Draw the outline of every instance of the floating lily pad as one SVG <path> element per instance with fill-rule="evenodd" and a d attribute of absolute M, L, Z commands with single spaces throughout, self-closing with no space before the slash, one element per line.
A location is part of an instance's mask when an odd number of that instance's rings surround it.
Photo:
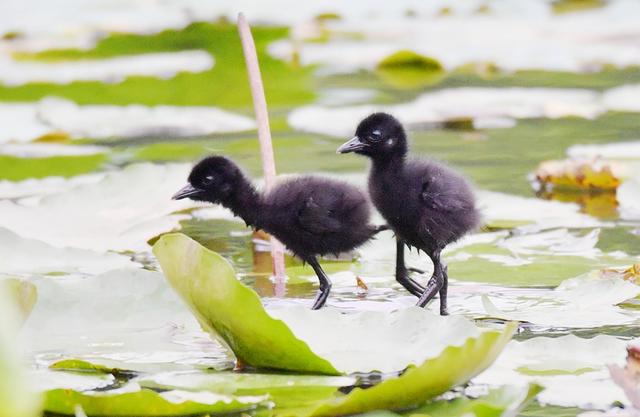
<path fill-rule="evenodd" d="M 267 397 L 233 397 L 205 392 L 197 393 L 192 393 L 180 391 L 169 391 L 161 393 L 145 389 L 134 392 L 116 393 L 85 393 L 71 390 L 58 389 L 48 391 L 45 396 L 44 408 L 48 412 L 61 414 L 74 415 L 79 405 L 88 416 L 168 416 L 216 413 L 229 413 L 252 410 L 265 401 Z"/>
<path fill-rule="evenodd" d="M 28 206 L 10 201 L 0 201 L 0 227 L 4 227 L 25 238 L 36 239 L 57 247 L 71 247 L 98 251 L 119 250 L 144 250 L 148 248 L 147 241 L 159 234 L 177 227 L 179 221 L 187 216 L 171 213 L 189 207 L 193 207 L 193 203 L 171 201 L 171 195 L 184 184 L 190 168 L 188 164 L 168 164 L 164 165 L 136 164 L 114 172 L 110 172 L 96 182 L 78 185 L 62 192 L 47 196 Z"/>
<path fill-rule="evenodd" d="M 609 378 L 607 365 L 613 363 L 623 363 L 625 357 L 627 341 L 613 336 L 599 335 L 592 338 L 583 338 L 572 335 L 557 337 L 538 337 L 522 341 L 512 341 L 501 356 L 489 369 L 473 381 L 477 383 L 487 383 L 494 386 L 506 384 L 516 386 L 535 382 L 546 388 L 537 398 L 541 403 L 566 407 L 606 408 L 616 401 L 627 403 L 623 390 L 615 385 Z"/>
<path fill-rule="evenodd" d="M 336 399 L 321 405 L 310 414 L 314 417 L 327 416 L 338 416 L 376 410 L 400 410 L 417 405 L 435 397 L 447 391 L 453 387 L 464 383 L 487 368 L 498 356 L 511 337 L 516 328 L 513 324 L 508 326 L 503 333 L 493 332 L 485 332 L 477 338 L 470 338 L 463 346 L 451 346 L 445 349 L 438 357 L 431 359 L 416 367 L 411 367 L 398 378 L 388 380 L 368 389 L 357 388 L 344 397 Z"/>
<path fill-rule="evenodd" d="M 377 66 L 377 73 L 382 80 L 397 88 L 402 88 L 411 89 L 429 85 L 436 84 L 442 80 L 445 75 L 445 71 L 442 65 L 436 59 L 421 55 L 409 50 L 402 50 L 388 56 L 382 60 Z"/>
<path fill-rule="evenodd" d="M 270 316 L 264 309 L 256 293 L 239 282 L 232 268 L 225 259 L 203 247 L 191 239 L 181 234 L 170 234 L 162 237 L 154 246 L 154 252 L 171 284 L 189 306 L 204 328 L 227 344 L 241 362 L 258 367 L 330 374 L 338 374 L 345 371 L 399 371 L 411 364 L 419 364 L 428 359 L 437 357 L 447 345 L 459 346 L 477 340 L 479 331 L 472 323 L 461 317 L 440 317 L 422 309 L 414 308 L 397 311 L 391 314 L 368 312 L 345 316 L 332 309 L 313 311 L 302 308 L 272 310 Z M 394 343 L 409 347 L 393 355 L 383 354 L 394 347 Z M 286 321 L 273 319 L 274 315 Z"/>
<path fill-rule="evenodd" d="M 152 249 L 158 259 L 167 278 L 173 287 L 188 305 L 205 330 L 226 343 L 241 362 L 257 367 L 283 369 L 293 371 L 337 375 L 341 373 L 326 360 L 313 353 L 306 343 L 296 337 L 284 322 L 272 318 L 265 311 L 257 294 L 236 279 L 234 270 L 224 258 L 206 249 L 193 240 L 181 234 L 169 234 L 160 238 Z"/>
<path fill-rule="evenodd" d="M 243 396 L 254 396 L 269 395 L 269 400 L 274 403 L 276 408 L 297 409 L 314 405 L 321 401 L 333 398 L 340 387 L 349 387 L 355 385 L 357 381 L 355 377 L 281 374 L 243 373 L 233 372 L 175 372 L 171 373 L 162 373 L 142 378 L 137 381 L 142 387 L 154 389 L 173 389 L 193 391 L 208 391 L 226 395 Z"/>
<path fill-rule="evenodd" d="M 78 272 L 83 273 L 100 273 L 119 268 L 127 267 L 133 265 L 129 257 L 114 253 L 101 253 L 89 250 L 73 248 L 60 248 L 49 245 L 39 240 L 23 238 L 7 229 L 0 227 L 0 245 L 3 249 L 3 255 L 0 259 L 0 271 L 4 273 L 60 275 Z M 34 259 L 39 260 L 34 263 Z"/>
<path fill-rule="evenodd" d="M 524 389 L 518 387 L 506 386 L 499 388 L 490 390 L 488 394 L 474 399 L 470 399 L 465 397 L 458 398 L 451 401 L 443 400 L 438 400 L 405 414 L 412 417 L 462 417 L 471 415 L 477 417 L 494 417 L 515 416 L 544 389 L 536 384 L 531 384 Z"/>

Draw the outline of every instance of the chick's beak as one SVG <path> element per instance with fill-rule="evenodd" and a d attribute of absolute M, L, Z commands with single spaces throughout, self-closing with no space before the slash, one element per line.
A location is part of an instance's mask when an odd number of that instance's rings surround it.
<path fill-rule="evenodd" d="M 194 187 L 190 184 L 188 184 L 182 188 L 176 193 L 172 196 L 173 201 L 174 200 L 178 200 L 190 197 L 199 193 L 201 190 L 198 189 Z"/>
<path fill-rule="evenodd" d="M 359 136 L 354 136 L 353 138 L 346 142 L 338 148 L 336 152 L 340 154 L 353 152 L 364 149 L 367 145 L 361 142 Z"/>

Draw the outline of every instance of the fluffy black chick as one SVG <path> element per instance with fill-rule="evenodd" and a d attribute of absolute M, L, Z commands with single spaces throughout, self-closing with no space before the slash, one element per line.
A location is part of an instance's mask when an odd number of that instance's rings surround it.
<path fill-rule="evenodd" d="M 478 226 L 480 217 L 470 185 L 465 178 L 451 169 L 437 162 L 407 158 L 408 144 L 404 128 L 398 120 L 386 113 L 374 113 L 361 121 L 357 128 L 355 137 L 338 148 L 338 153 L 353 152 L 370 157 L 372 161 L 369 179 L 369 190 L 373 203 L 395 233 L 397 241 L 396 280 L 419 299 L 417 305 L 423 307 L 440 292 L 440 313 L 446 316 L 448 279 L 446 266 L 441 259 L 441 250 Z M 404 261 L 404 245 L 422 249 L 434 263 L 434 273 L 424 288 L 409 277 Z"/>
<path fill-rule="evenodd" d="M 295 177 L 281 182 L 266 193 L 260 193 L 234 162 L 222 156 L 210 156 L 199 162 L 190 173 L 187 185 L 174 195 L 173 199 L 189 198 L 193 200 L 211 202 L 228 208 L 248 225 L 256 229 L 261 229 L 273 235 L 295 255 L 312 266 L 319 280 L 320 287 L 312 308 L 319 309 L 324 305 L 331 289 L 331 283 L 316 258 L 326 254 L 335 254 L 351 250 L 365 243 L 378 231 L 383 229 L 370 224 L 370 204 L 365 194 L 355 187 L 339 181 L 313 176 Z"/>

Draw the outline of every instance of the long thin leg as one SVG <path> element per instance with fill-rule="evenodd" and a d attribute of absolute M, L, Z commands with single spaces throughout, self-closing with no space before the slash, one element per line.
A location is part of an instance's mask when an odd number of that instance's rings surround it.
<path fill-rule="evenodd" d="M 443 283 L 441 288 L 439 292 L 440 298 L 440 315 L 448 315 L 447 295 L 448 291 L 448 266 L 442 262 L 443 267 L 442 269 Z"/>
<path fill-rule="evenodd" d="M 321 267 L 316 257 L 310 257 L 307 261 L 313 268 L 319 280 L 319 290 L 314 301 L 312 308 L 314 310 L 321 309 L 319 308 L 323 307 L 329 295 L 332 285 L 331 281 Z"/>
<path fill-rule="evenodd" d="M 426 286 L 424 291 L 420 297 L 416 305 L 421 307 L 425 307 L 429 301 L 431 301 L 440 290 L 443 286 L 444 282 L 442 267 L 440 260 L 440 252 L 441 251 L 437 250 L 430 256 L 433 262 L 434 266 L 434 271 L 432 276 L 428 282 Z"/>
<path fill-rule="evenodd" d="M 412 294 L 419 298 L 423 294 L 424 288 L 419 284 L 413 280 L 408 276 L 407 269 L 404 262 L 404 242 L 398 238 L 396 238 L 397 243 L 396 264 L 396 279 L 398 283 L 399 283 Z"/>

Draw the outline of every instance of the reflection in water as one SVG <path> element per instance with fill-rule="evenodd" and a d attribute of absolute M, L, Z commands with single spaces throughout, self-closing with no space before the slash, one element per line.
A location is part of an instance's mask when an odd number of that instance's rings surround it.
<path fill-rule="evenodd" d="M 536 194 L 543 199 L 574 203 L 580 205 L 582 212 L 604 220 L 614 220 L 618 218 L 618 204 L 615 191 L 585 191 L 585 192 L 565 190 L 553 190 L 549 191 L 545 190 Z"/>

